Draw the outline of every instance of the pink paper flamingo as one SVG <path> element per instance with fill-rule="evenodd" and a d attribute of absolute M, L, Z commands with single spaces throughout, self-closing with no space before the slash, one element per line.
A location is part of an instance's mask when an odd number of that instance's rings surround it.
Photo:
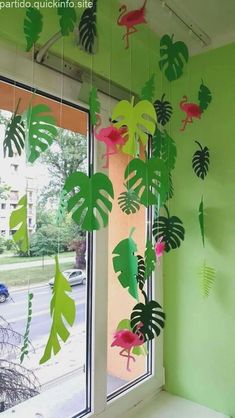
<path fill-rule="evenodd" d="M 193 123 L 193 118 L 201 119 L 201 114 L 202 112 L 199 105 L 195 103 L 190 103 L 186 100 L 188 100 L 187 96 L 183 96 L 183 100 L 180 103 L 180 109 L 186 113 L 186 118 L 183 120 L 182 121 L 183 125 L 181 129 L 179 130 L 184 131 L 185 129 L 187 124 L 189 123 Z"/>
<path fill-rule="evenodd" d="M 160 264 L 160 259 L 163 255 L 165 250 L 166 244 L 165 246 L 165 242 L 162 242 L 163 238 L 162 236 L 156 243 L 155 248 L 156 255 L 157 257 L 157 262 L 159 266 Z"/>
<path fill-rule="evenodd" d="M 127 12 L 127 6 L 123 4 L 119 10 L 121 13 L 119 17 L 117 22 L 119 26 L 126 26 L 126 32 L 122 39 L 126 39 L 126 49 L 130 48 L 129 47 L 129 36 L 134 33 L 138 31 L 135 27 L 135 26 L 143 23 L 147 23 L 146 19 L 145 18 L 145 12 L 147 1 L 148 0 L 145 0 L 143 5 L 140 9 L 134 10 Z"/>
<path fill-rule="evenodd" d="M 136 333 L 126 329 L 122 330 L 116 332 L 114 336 L 114 340 L 112 344 L 111 343 L 111 347 L 115 346 L 122 347 L 122 349 L 119 354 L 119 355 L 127 358 L 127 371 L 131 371 L 129 366 L 131 358 L 135 363 L 135 359 L 130 353 L 132 349 L 132 348 L 143 345 L 144 343 L 144 336 L 140 331 L 139 329 L 143 326 L 143 323 L 138 324 L 138 325 Z M 127 351 L 127 354 L 124 353 Z"/>

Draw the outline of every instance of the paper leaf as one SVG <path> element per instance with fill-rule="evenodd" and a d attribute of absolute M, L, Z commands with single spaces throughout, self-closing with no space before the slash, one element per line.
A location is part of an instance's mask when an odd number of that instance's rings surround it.
<path fill-rule="evenodd" d="M 144 341 L 152 340 L 155 336 L 159 336 L 161 331 L 164 327 L 165 321 L 165 315 L 163 311 L 161 306 L 157 302 L 152 300 L 153 301 L 148 301 L 144 304 L 139 302 L 133 309 L 131 316 L 131 327 L 135 333 L 139 328 L 139 332 L 144 336 Z"/>
<path fill-rule="evenodd" d="M 27 44 L 26 51 L 28 52 L 39 39 L 43 28 L 43 17 L 41 13 L 38 9 L 33 7 L 29 7 L 26 11 L 26 17 L 24 20 L 24 33 L 26 38 Z"/>
<path fill-rule="evenodd" d="M 103 226 L 105 227 L 108 223 L 108 214 L 112 209 L 112 202 L 109 198 L 114 199 L 114 193 L 112 183 L 106 175 L 102 173 L 96 173 L 90 177 L 82 172 L 76 172 L 71 174 L 65 183 L 64 189 L 67 193 L 74 192 L 69 199 L 68 197 L 68 211 L 72 213 L 72 218 L 83 230 L 91 232 L 91 231 L 98 230 Z M 99 218 L 101 218 L 103 224 L 102 226 Z"/>
<path fill-rule="evenodd" d="M 153 228 L 153 235 L 156 242 L 160 239 L 165 243 L 165 251 L 168 252 L 173 249 L 179 248 L 181 244 L 185 237 L 185 230 L 182 222 L 178 217 L 174 216 L 170 216 L 169 212 L 166 206 L 164 206 L 167 213 L 167 217 L 162 216 L 158 216 L 154 221 Z"/>
<path fill-rule="evenodd" d="M 49 106 L 43 104 L 39 104 L 34 106 L 30 106 L 24 114 L 24 118 L 26 126 L 26 135 L 25 140 L 26 144 L 27 158 L 28 162 L 32 163 L 35 162 L 42 152 L 44 152 L 53 142 L 56 137 L 58 132 L 56 126 L 56 122 L 54 117 L 51 113 L 51 110 Z"/>
<path fill-rule="evenodd" d="M 20 363 L 22 363 L 25 357 L 28 353 L 29 347 L 29 337 L 30 327 L 32 319 L 32 305 L 33 293 L 29 293 L 28 296 L 28 312 L 26 326 L 26 330 L 25 330 L 23 346 L 21 349 Z"/>
<path fill-rule="evenodd" d="M 79 25 L 79 43 L 82 47 L 87 53 L 92 54 L 94 53 L 95 45 L 95 41 L 97 37 L 97 1 L 93 0 L 93 6 L 86 9 L 84 11 L 81 17 L 81 19 Z"/>
<path fill-rule="evenodd" d="M 170 171 L 175 168 L 175 166 L 177 155 L 177 150 L 175 141 L 170 136 L 166 130 L 165 129 L 163 133 L 158 129 L 156 129 L 155 133 L 152 139 L 152 153 L 154 157 L 157 157 L 161 159 L 165 162 L 167 169 Z"/>
<path fill-rule="evenodd" d="M 198 95 L 199 105 L 202 112 L 204 112 L 208 107 L 212 100 L 212 94 L 208 87 L 204 85 L 203 81 L 202 81 Z"/>
<path fill-rule="evenodd" d="M 68 205 L 67 196 L 68 196 L 66 191 L 63 189 L 62 188 L 60 195 L 59 205 L 56 214 L 56 223 L 59 227 L 64 220 L 66 216 Z"/>
<path fill-rule="evenodd" d="M 13 157 L 14 155 L 15 150 L 19 156 L 21 155 L 23 148 L 24 150 L 25 140 L 25 130 L 24 123 L 21 116 L 17 114 L 19 103 L 18 101 L 18 104 L 14 113 L 11 119 L 6 128 L 5 136 L 3 144 L 3 148 L 4 158 L 7 156 L 9 157 Z"/>
<path fill-rule="evenodd" d="M 133 189 L 128 189 L 126 185 L 123 185 L 126 187 L 126 191 L 121 193 L 119 197 L 118 198 L 118 202 L 119 206 L 124 213 L 128 215 L 133 214 L 139 211 L 140 207 L 140 201 L 138 196 L 135 191 L 131 190 Z"/>
<path fill-rule="evenodd" d="M 57 9 L 57 12 L 60 17 L 60 21 L 59 22 L 62 36 L 67 36 L 72 32 L 74 31 L 75 26 L 77 18 L 76 15 L 75 8 L 70 6 L 70 1 L 68 0 L 64 0 L 66 1 L 59 2 L 59 5 Z"/>
<path fill-rule="evenodd" d="M 61 343 L 60 338 L 64 343 L 68 340 L 70 333 L 65 324 L 65 320 L 71 327 L 74 323 L 76 314 L 76 310 L 75 301 L 66 293 L 72 291 L 71 287 L 67 279 L 61 272 L 59 267 L 58 256 L 55 256 L 55 263 L 56 264 L 55 271 L 55 275 L 53 291 L 53 295 L 51 300 L 50 309 L 52 319 L 52 323 L 49 338 L 45 348 L 43 356 L 40 360 L 40 364 L 44 363 L 51 359 L 52 353 L 53 352 L 55 356 L 61 349 Z"/>
<path fill-rule="evenodd" d="M 165 94 L 163 94 L 161 99 L 154 102 L 154 106 L 156 111 L 157 117 L 157 122 L 163 126 L 165 126 L 167 122 L 169 122 L 173 113 L 173 109 L 171 104 L 169 101 L 165 101 L 164 98 L 165 98 Z"/>
<path fill-rule="evenodd" d="M 129 294 L 135 298 L 135 299 L 139 300 L 138 293 L 136 276 L 138 271 L 138 259 L 136 254 L 137 246 L 131 237 L 132 231 L 129 238 L 123 240 L 119 242 L 119 243 L 115 248 L 112 253 L 114 255 L 113 260 L 113 266 L 115 273 L 119 273 L 118 279 L 123 288 L 128 288 Z"/>
<path fill-rule="evenodd" d="M 168 179 L 168 174 L 165 163 L 158 158 L 152 158 L 146 161 L 143 161 L 137 158 L 132 160 L 131 160 L 126 169 L 124 174 L 127 186 L 128 189 L 132 189 L 139 197 L 140 203 L 147 207 L 151 205 L 157 204 L 160 198 L 161 203 L 164 203 L 166 199 L 168 191 L 167 188 L 169 184 Z"/>
<path fill-rule="evenodd" d="M 203 180 L 207 176 L 209 168 L 210 160 L 209 148 L 205 147 L 203 148 L 201 144 L 197 141 L 194 142 L 200 147 L 200 150 L 198 150 L 194 153 L 192 161 L 192 166 L 194 171 L 197 176 Z"/>
<path fill-rule="evenodd" d="M 139 289 L 142 291 L 144 287 L 145 283 L 146 275 L 146 271 L 145 262 L 144 258 L 140 255 L 137 256 L 138 260 L 138 269 L 136 278 L 139 286 Z"/>
<path fill-rule="evenodd" d="M 156 251 L 155 253 L 154 247 L 151 241 L 149 240 L 148 239 L 146 243 L 145 256 L 145 268 L 146 266 L 145 277 L 146 279 L 150 277 L 154 271 L 157 259 L 156 261 Z"/>
<path fill-rule="evenodd" d="M 126 132 L 123 136 L 128 138 L 125 144 L 122 148 L 123 152 L 129 155 L 136 156 L 138 149 L 138 138 L 142 144 L 146 146 L 148 139 L 148 134 L 153 135 L 155 128 L 157 119 L 155 110 L 152 104 L 148 100 L 143 100 L 138 103 L 134 107 L 134 96 L 131 103 L 125 100 L 120 101 L 115 107 L 112 115 L 112 119 L 116 127 L 120 128 L 124 126 L 127 128 Z"/>
<path fill-rule="evenodd" d="M 140 100 L 146 100 L 152 103 L 153 101 L 154 96 L 155 92 L 155 75 L 154 73 L 148 81 L 147 81 L 142 89 L 140 97 Z"/>
<path fill-rule="evenodd" d="M 210 293 L 215 281 L 216 273 L 215 269 L 206 265 L 206 264 L 205 260 L 204 262 L 201 269 L 199 276 L 201 280 L 203 296 L 206 297 L 207 297 L 211 294 Z"/>
<path fill-rule="evenodd" d="M 19 201 L 17 205 L 17 208 L 12 212 L 10 216 L 9 225 L 11 230 L 17 230 L 13 235 L 12 237 L 14 241 L 22 252 L 27 253 L 29 250 L 29 239 L 28 235 L 27 218 L 27 195 L 24 195 Z"/>
<path fill-rule="evenodd" d="M 97 124 L 98 118 L 97 119 L 97 114 L 99 114 L 101 109 L 100 101 L 98 100 L 97 89 L 94 87 L 93 87 L 90 92 L 89 97 L 89 107 L 90 111 L 91 123 L 93 126 Z"/>
<path fill-rule="evenodd" d="M 199 222 L 201 234 L 202 238 L 203 246 L 205 246 L 205 239 L 204 222 L 204 212 L 203 195 L 199 206 Z"/>
<path fill-rule="evenodd" d="M 120 321 L 117 327 L 116 331 L 120 331 L 126 329 L 132 331 L 131 325 L 130 324 L 130 320 L 128 319 L 124 319 Z"/>
<path fill-rule="evenodd" d="M 174 35 L 170 36 L 166 34 L 161 38 L 160 43 L 160 55 L 161 59 L 159 63 L 160 70 L 163 71 L 168 81 L 172 81 L 180 78 L 183 73 L 184 63 L 189 61 L 189 52 L 187 47 L 185 43 L 181 41 L 173 42 Z"/>

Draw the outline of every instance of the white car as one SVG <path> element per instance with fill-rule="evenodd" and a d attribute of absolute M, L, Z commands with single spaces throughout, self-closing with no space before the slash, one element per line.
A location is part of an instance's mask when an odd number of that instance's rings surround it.
<path fill-rule="evenodd" d="M 85 272 L 79 269 L 71 269 L 69 270 L 63 271 L 63 273 L 62 273 L 67 279 L 71 286 L 73 285 L 84 284 L 86 283 L 86 277 Z M 54 278 L 53 278 L 47 283 L 52 287 L 54 286 Z"/>

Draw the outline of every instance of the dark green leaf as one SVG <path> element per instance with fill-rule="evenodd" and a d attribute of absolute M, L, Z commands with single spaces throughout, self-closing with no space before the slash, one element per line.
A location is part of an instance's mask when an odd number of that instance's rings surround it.
<path fill-rule="evenodd" d="M 136 276 L 139 287 L 140 290 L 142 291 L 144 287 L 146 277 L 146 273 L 145 262 L 142 256 L 139 255 L 137 256 L 138 260 L 138 269 L 137 276 Z"/>
<path fill-rule="evenodd" d="M 26 11 L 26 17 L 24 20 L 24 33 L 26 37 L 27 44 L 26 51 L 30 51 L 30 50 L 34 44 L 38 41 L 43 28 L 43 17 L 39 10 L 35 8 L 31 7 L 29 7 Z"/>
<path fill-rule="evenodd" d="M 155 75 L 153 74 L 150 79 L 146 82 L 141 92 L 140 99 L 141 100 L 148 100 L 149 102 L 153 102 L 154 95 L 155 91 Z"/>
<path fill-rule="evenodd" d="M 210 157 L 209 150 L 207 147 L 202 148 L 201 144 L 197 141 L 194 142 L 199 145 L 200 149 L 194 153 L 192 161 L 192 166 L 194 171 L 197 176 L 203 180 L 205 180 L 204 179 L 208 173 L 210 161 Z"/>
<path fill-rule="evenodd" d="M 85 10 L 82 15 L 81 18 L 79 25 L 79 43 L 83 48 L 86 52 L 91 54 L 94 53 L 95 39 L 96 41 L 97 33 L 97 28 L 96 24 L 97 16 L 97 0 L 93 0 L 93 6 L 90 8 L 85 9 Z"/>
<path fill-rule="evenodd" d="M 187 47 L 185 43 L 181 41 L 173 42 L 173 34 L 171 38 L 170 36 L 166 34 L 161 38 L 160 43 L 160 55 L 161 59 L 159 62 L 160 71 L 164 71 L 166 77 L 168 81 L 172 81 L 180 78 L 183 73 L 184 62 L 188 63 L 189 56 L 189 52 Z"/>
<path fill-rule="evenodd" d="M 118 203 L 122 211 L 127 215 L 136 213 L 140 208 L 140 201 L 138 196 L 135 191 L 132 190 L 127 188 L 126 184 L 125 186 L 127 190 L 127 191 L 124 192 L 120 194 L 120 195 L 118 198 Z"/>
<path fill-rule="evenodd" d="M 201 86 L 200 84 L 200 89 L 198 95 L 199 105 L 202 112 L 204 112 L 208 107 L 212 100 L 212 94 L 208 87 L 204 85 L 203 80 Z"/>
<path fill-rule="evenodd" d="M 168 170 L 169 171 L 171 171 L 175 166 L 177 154 L 177 150 L 175 141 L 171 138 L 167 131 L 162 132 L 158 129 L 156 129 L 155 133 L 152 139 L 152 152 L 153 156 L 162 159 L 165 163 Z"/>
<path fill-rule="evenodd" d="M 146 301 L 146 304 L 138 303 L 133 309 L 131 316 L 131 327 L 135 333 L 139 327 L 139 332 L 143 334 L 145 341 L 153 339 L 155 335 L 159 336 L 161 331 L 164 327 L 165 321 L 165 315 L 161 306 L 157 302 L 152 300 L 153 301 Z M 143 326 L 140 326 L 142 322 Z"/>
<path fill-rule="evenodd" d="M 14 155 L 15 150 L 19 156 L 21 155 L 23 148 L 24 150 L 25 140 L 25 130 L 24 123 L 21 116 L 17 114 L 17 110 L 16 110 L 6 128 L 5 139 L 4 137 L 3 147 L 4 157 L 8 156 L 9 157 L 13 157 Z"/>
<path fill-rule="evenodd" d="M 170 121 L 173 111 L 172 104 L 171 106 L 170 102 L 164 100 L 165 96 L 165 94 L 163 94 L 161 100 L 156 100 L 154 103 L 155 111 L 156 109 L 157 119 L 158 123 L 162 125 L 163 126 L 168 122 Z"/>
<path fill-rule="evenodd" d="M 74 29 L 76 22 L 77 17 L 76 16 L 75 8 L 69 5 L 70 1 L 71 0 L 64 0 L 66 1 L 59 2 L 60 6 L 58 6 L 57 12 L 60 17 L 60 27 L 62 36 L 68 36 L 70 33 L 74 31 Z"/>
<path fill-rule="evenodd" d="M 203 199 L 203 195 L 199 206 L 199 222 L 201 234 L 202 238 L 203 246 L 205 246 L 205 239 L 204 222 L 204 210 Z"/>
<path fill-rule="evenodd" d="M 181 241 L 183 241 L 185 237 L 185 230 L 182 222 L 178 217 L 174 216 L 170 216 L 167 209 L 167 217 L 161 216 L 157 216 L 154 222 L 153 227 L 153 235 L 156 242 L 161 238 L 165 245 L 165 251 L 168 252 L 172 249 L 175 249 L 181 246 Z"/>

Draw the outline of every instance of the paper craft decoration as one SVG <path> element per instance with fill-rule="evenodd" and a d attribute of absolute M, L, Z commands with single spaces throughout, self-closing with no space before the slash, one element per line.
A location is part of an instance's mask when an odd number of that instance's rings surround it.
<path fill-rule="evenodd" d="M 68 199 L 68 212 L 72 212 L 72 219 L 84 230 L 90 232 L 95 230 L 99 230 L 102 226 L 100 221 L 100 217 L 104 227 L 108 224 L 108 214 L 112 209 L 112 202 L 109 198 L 114 199 L 114 192 L 112 183 L 106 175 L 102 173 L 96 173 L 89 178 L 84 172 L 75 172 L 70 175 L 65 182 L 64 189 L 67 193 L 74 192 Z"/>
<path fill-rule="evenodd" d="M 129 47 L 129 36 L 137 32 L 139 30 L 135 27 L 138 25 L 147 23 L 145 16 L 145 15 L 147 0 L 144 0 L 143 6 L 140 9 L 134 10 L 127 12 L 127 7 L 126 5 L 122 5 L 120 9 L 119 8 L 120 15 L 117 21 L 117 25 L 126 27 L 126 32 L 122 39 L 127 41 L 126 42 L 126 49 L 130 48 Z"/>
<path fill-rule="evenodd" d="M 188 99 L 186 95 L 185 96 L 184 94 L 183 99 L 180 103 L 180 107 L 182 111 L 186 113 L 186 116 L 184 120 L 182 120 L 182 124 L 183 124 L 180 130 L 180 131 L 184 131 L 188 123 L 193 123 L 193 118 L 200 119 L 201 117 L 202 111 L 199 105 L 195 103 L 192 103 L 188 102 Z"/>
<path fill-rule="evenodd" d="M 210 161 L 210 156 L 208 147 L 205 146 L 203 149 L 202 145 L 197 141 L 194 142 L 199 145 L 200 150 L 198 150 L 194 153 L 192 161 L 192 166 L 194 171 L 197 176 L 203 180 L 204 180 L 208 173 Z"/>
<path fill-rule="evenodd" d="M 32 307 L 33 293 L 28 293 L 28 313 L 27 318 L 26 329 L 25 331 L 23 345 L 21 349 L 20 363 L 22 364 L 23 361 L 26 355 L 28 355 L 29 343 L 29 337 L 30 327 L 32 319 Z"/>
<path fill-rule="evenodd" d="M 200 86 L 200 89 L 198 95 L 199 105 L 202 113 L 207 109 L 212 100 L 212 94 L 208 87 L 204 85 L 203 80 Z"/>
<path fill-rule="evenodd" d="M 106 147 L 106 153 L 102 155 L 102 159 L 106 157 L 106 161 L 104 166 L 102 167 L 104 168 L 108 168 L 109 166 L 109 156 L 117 154 L 118 150 L 118 146 L 119 147 L 125 144 L 125 140 L 123 136 L 126 132 L 126 128 L 121 128 L 117 129 L 116 127 L 111 124 L 110 126 L 103 128 L 101 128 L 98 132 L 97 129 L 97 124 L 94 130 L 96 140 L 100 141 L 104 143 Z"/>
<path fill-rule="evenodd" d="M 133 347 L 133 348 L 131 352 L 134 355 L 140 356 L 141 355 L 146 356 L 148 353 L 148 351 L 146 347 L 146 344 L 144 344 L 139 346 Z M 132 329 L 130 323 L 130 319 L 124 319 L 120 321 L 116 330 L 116 331 L 120 331 L 126 329 L 130 331 L 132 331 Z"/>
<path fill-rule="evenodd" d="M 151 276 L 155 269 L 156 261 L 156 253 L 155 253 L 153 245 L 151 241 L 147 239 L 145 251 L 145 268 L 146 266 L 145 275 L 146 280 L 147 278 L 151 277 Z"/>
<path fill-rule="evenodd" d="M 201 201 L 199 207 L 199 222 L 201 234 L 202 238 L 203 246 L 205 246 L 205 237 L 204 220 L 204 208 L 203 197 L 202 195 Z"/>
<path fill-rule="evenodd" d="M 43 104 L 39 104 L 32 107 L 31 104 L 26 111 L 23 117 L 25 121 L 26 131 L 25 141 L 26 145 L 27 159 L 29 163 L 34 163 L 40 155 L 42 151 L 43 152 L 52 144 L 58 133 L 56 126 L 56 121 L 49 106 Z"/>
<path fill-rule="evenodd" d="M 167 200 L 172 198 L 174 195 L 174 187 L 172 177 L 171 171 L 169 174 L 169 190 L 167 198 Z"/>
<path fill-rule="evenodd" d="M 185 230 L 182 222 L 178 217 L 174 216 L 170 216 L 168 208 L 164 205 L 167 215 L 167 217 L 162 216 L 158 216 L 154 221 L 153 228 L 153 235 L 157 243 L 161 238 L 165 245 L 165 251 L 168 252 L 173 249 L 179 248 L 181 244 L 185 237 Z"/>
<path fill-rule="evenodd" d="M 57 12 L 60 17 L 60 19 L 59 23 L 62 36 L 67 36 L 72 32 L 74 31 L 75 26 L 77 18 L 76 15 L 75 8 L 71 6 L 70 1 L 66 0 L 62 2 L 58 2 L 59 4 L 57 8 Z"/>
<path fill-rule="evenodd" d="M 95 43 L 97 36 L 97 0 L 93 0 L 93 5 L 84 10 L 79 25 L 79 44 L 87 53 L 92 54 L 95 52 Z"/>
<path fill-rule="evenodd" d="M 113 266 L 115 273 L 119 273 L 118 279 L 123 288 L 128 288 L 128 293 L 136 299 L 139 300 L 136 277 L 138 272 L 138 259 L 136 254 L 137 250 L 137 246 L 132 237 L 133 231 L 134 233 L 134 228 L 133 228 L 128 238 L 121 241 L 119 243 L 115 248 L 112 253 L 114 255 L 113 260 Z"/>
<path fill-rule="evenodd" d="M 204 261 L 204 262 L 201 269 L 199 273 L 199 276 L 201 280 L 203 296 L 206 297 L 208 297 L 215 282 L 216 274 L 216 273 L 215 269 L 206 265 L 206 261 Z"/>
<path fill-rule="evenodd" d="M 140 200 L 136 192 L 131 189 L 128 189 L 126 184 L 124 184 L 124 186 L 126 189 L 126 191 L 121 193 L 119 197 L 118 198 L 118 202 L 119 206 L 124 213 L 128 215 L 133 214 L 139 211 L 140 207 Z"/>
<path fill-rule="evenodd" d="M 147 145 L 146 144 L 148 140 L 148 134 L 153 135 L 155 128 L 157 119 L 155 110 L 152 104 L 148 100 L 143 100 L 138 103 L 134 106 L 134 97 L 132 97 L 131 103 L 125 100 L 119 102 L 115 107 L 112 115 L 112 119 L 115 125 L 118 129 L 124 126 L 127 128 L 124 138 L 129 138 L 125 144 L 122 148 L 123 152 L 132 156 L 136 156 L 138 150 L 138 146 L 137 142 L 139 138 L 143 145 Z"/>
<path fill-rule="evenodd" d="M 139 197 L 140 203 L 147 207 L 151 205 L 157 204 L 159 197 L 162 204 L 165 202 L 167 196 L 168 190 L 167 188 L 168 184 L 168 174 L 165 163 L 161 159 L 157 158 L 153 158 L 143 161 L 137 158 L 130 161 L 125 171 L 124 178 L 125 176 L 126 184 L 128 189 L 132 189 Z"/>
<path fill-rule="evenodd" d="M 157 260 L 158 265 L 160 265 L 160 259 L 163 255 L 165 250 L 166 245 L 164 241 L 163 242 L 163 237 L 159 238 L 155 245 L 155 249 Z"/>
<path fill-rule="evenodd" d="M 140 346 L 144 344 L 144 337 L 140 330 L 141 325 L 140 323 L 137 327 L 137 328 L 135 333 L 127 329 L 121 330 L 116 332 L 114 336 L 114 340 L 111 345 L 111 347 L 117 346 L 122 348 L 122 349 L 119 354 L 119 355 L 127 358 L 127 367 L 126 367 L 129 372 L 131 372 L 130 366 L 130 362 L 131 358 L 135 363 L 135 358 L 130 354 L 132 349 L 135 347 Z"/>
<path fill-rule="evenodd" d="M 183 72 L 184 64 L 188 62 L 189 58 L 189 52 L 187 47 L 185 43 L 181 41 L 173 42 L 174 35 L 170 36 L 166 34 L 161 38 L 160 43 L 160 55 L 161 59 L 159 63 L 160 70 L 163 71 L 168 81 L 172 81 L 178 79 L 182 76 Z"/>
<path fill-rule="evenodd" d="M 10 230 L 16 230 L 12 237 L 14 241 L 20 250 L 24 253 L 28 253 L 29 249 L 29 241 L 27 221 L 27 195 L 24 195 L 19 201 L 17 205 L 17 208 L 11 213 L 9 223 Z"/>
<path fill-rule="evenodd" d="M 175 167 L 176 160 L 177 156 L 177 150 L 175 141 L 170 136 L 166 130 L 162 132 L 157 128 L 153 137 L 152 138 L 152 153 L 154 157 L 162 159 L 165 163 L 169 171 L 173 170 Z"/>
<path fill-rule="evenodd" d="M 53 291 L 53 295 L 51 301 L 50 307 L 50 311 L 52 319 L 52 323 L 49 338 L 45 348 L 43 356 L 40 360 L 40 364 L 47 362 L 52 357 L 52 351 L 56 355 L 61 349 L 61 343 L 60 338 L 64 343 L 68 340 L 70 333 L 65 324 L 65 321 L 72 327 L 74 323 L 76 314 L 76 307 L 75 302 L 66 292 L 72 292 L 71 287 L 66 277 L 61 273 L 58 260 L 58 255 L 55 258 L 55 275 Z"/>
<path fill-rule="evenodd" d="M 146 269 L 145 262 L 144 258 L 140 255 L 137 256 L 138 260 L 138 268 L 137 275 L 136 277 L 139 288 L 142 291 L 144 287 L 146 278 Z"/>
<path fill-rule="evenodd" d="M 157 118 L 157 122 L 163 126 L 165 126 L 167 122 L 169 122 L 173 113 L 173 109 L 171 103 L 168 101 L 164 100 L 165 96 L 165 94 L 163 94 L 160 100 L 156 100 L 154 103 L 155 111 L 156 109 Z"/>
<path fill-rule="evenodd" d="M 43 27 L 43 17 L 41 13 L 38 9 L 33 7 L 29 7 L 26 11 L 26 17 L 24 20 L 24 32 L 26 39 L 27 43 L 26 52 L 30 51 L 34 44 L 39 40 Z"/>
<path fill-rule="evenodd" d="M 101 108 L 100 101 L 98 100 L 97 89 L 94 87 L 92 87 L 92 88 L 89 95 L 89 105 L 91 122 L 92 126 L 95 126 L 97 123 L 99 119 L 98 114 L 99 116 Z"/>
<path fill-rule="evenodd" d="M 58 208 L 56 214 L 56 222 L 57 226 L 61 225 L 64 220 L 65 219 L 68 207 L 68 203 L 67 198 L 68 197 L 67 192 L 63 189 L 62 188 L 60 195 L 59 203 Z"/>
<path fill-rule="evenodd" d="M 141 100 L 146 100 L 152 103 L 153 101 L 154 96 L 155 92 L 155 74 L 153 74 L 150 79 L 146 82 L 141 92 L 140 99 Z"/>
<path fill-rule="evenodd" d="M 138 330 L 144 337 L 143 342 L 154 339 L 155 335 L 159 336 L 161 331 L 164 327 L 165 321 L 165 315 L 160 304 L 153 300 L 149 301 L 146 298 L 145 303 L 138 303 L 133 309 L 131 316 L 131 326 L 134 333 Z"/>
<path fill-rule="evenodd" d="M 9 157 L 13 157 L 15 150 L 19 156 L 21 155 L 23 148 L 24 150 L 25 140 L 25 130 L 24 123 L 21 116 L 17 114 L 19 106 L 20 100 L 19 101 L 15 111 L 11 119 L 6 128 L 5 136 L 3 144 L 3 149 L 4 157 L 8 156 Z"/>

